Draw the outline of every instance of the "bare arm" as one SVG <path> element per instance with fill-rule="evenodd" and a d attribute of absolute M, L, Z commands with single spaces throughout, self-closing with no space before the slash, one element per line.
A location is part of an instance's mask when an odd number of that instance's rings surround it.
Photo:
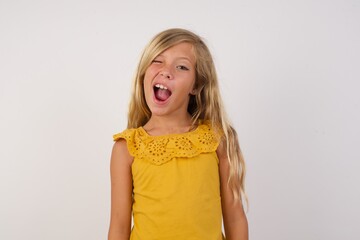
<path fill-rule="evenodd" d="M 248 240 L 248 224 L 241 200 L 235 200 L 233 196 L 232 192 L 228 184 L 229 168 L 229 163 L 227 157 L 225 144 L 220 144 L 217 153 L 219 159 L 221 195 L 222 208 L 224 224 L 225 234 L 227 240 Z"/>
<path fill-rule="evenodd" d="M 111 214 L 110 225 L 108 235 L 108 240 L 129 240 L 130 236 L 131 228 L 131 220 L 132 198 L 132 183 L 131 166 L 133 158 L 128 152 L 125 140 L 120 140 L 116 142 L 115 141 L 112 151 L 110 168 L 111 178 Z"/>

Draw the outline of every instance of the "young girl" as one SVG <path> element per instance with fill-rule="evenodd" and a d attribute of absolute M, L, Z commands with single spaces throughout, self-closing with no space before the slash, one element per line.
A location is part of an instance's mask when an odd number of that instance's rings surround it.
<path fill-rule="evenodd" d="M 108 240 L 146 240 L 150 239 L 169 240 L 219 240 L 224 239 L 222 232 L 222 219 L 224 224 L 226 240 L 248 240 L 248 226 L 242 203 L 244 196 L 244 181 L 245 169 L 235 130 L 231 126 L 223 110 L 215 68 L 210 52 L 200 37 L 189 31 L 182 29 L 170 29 L 160 33 L 153 38 L 143 52 L 134 81 L 134 88 L 129 110 L 127 130 L 113 136 L 115 141 L 111 159 L 111 217 Z M 133 228 L 131 220 L 133 215 Z"/>

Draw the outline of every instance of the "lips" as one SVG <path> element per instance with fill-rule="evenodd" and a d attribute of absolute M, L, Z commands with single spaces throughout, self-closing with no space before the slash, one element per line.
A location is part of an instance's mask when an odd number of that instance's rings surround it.
<path fill-rule="evenodd" d="M 165 101 L 171 96 L 172 92 L 165 86 L 161 84 L 155 84 L 153 88 L 154 90 L 154 95 L 157 101 L 163 102 Z"/>

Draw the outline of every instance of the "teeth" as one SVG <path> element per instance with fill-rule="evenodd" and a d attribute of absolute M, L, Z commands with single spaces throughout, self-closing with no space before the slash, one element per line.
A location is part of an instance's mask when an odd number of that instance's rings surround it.
<path fill-rule="evenodd" d="M 161 84 L 156 84 L 155 87 L 162 89 L 168 90 L 167 89 L 167 87 L 166 87 Z"/>

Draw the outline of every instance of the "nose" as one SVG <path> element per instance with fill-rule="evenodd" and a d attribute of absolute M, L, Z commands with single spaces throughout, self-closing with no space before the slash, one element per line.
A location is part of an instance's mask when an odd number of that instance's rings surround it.
<path fill-rule="evenodd" d="M 164 77 L 168 79 L 172 79 L 172 75 L 169 69 L 167 68 L 163 68 L 160 73 L 161 76 Z"/>
<path fill-rule="evenodd" d="M 160 75 L 166 78 L 170 79 L 170 74 L 167 72 L 161 72 Z"/>

